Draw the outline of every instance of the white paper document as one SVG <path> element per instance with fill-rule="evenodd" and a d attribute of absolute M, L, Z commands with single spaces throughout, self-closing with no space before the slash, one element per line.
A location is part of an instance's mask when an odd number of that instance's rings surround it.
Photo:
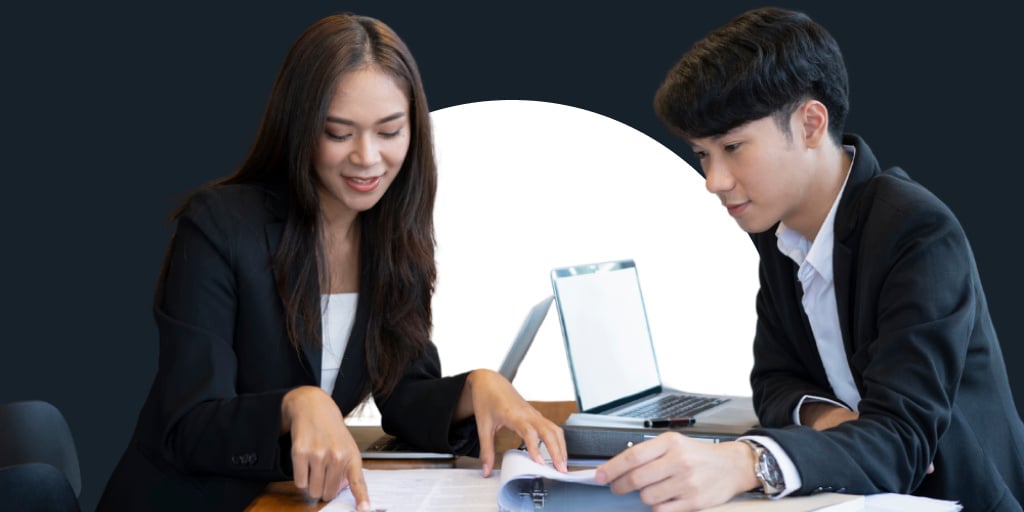
<path fill-rule="evenodd" d="M 959 512 L 963 507 L 957 502 L 899 494 L 877 494 L 867 496 L 865 510 L 876 512 Z"/>
<path fill-rule="evenodd" d="M 492 512 L 496 510 L 495 502 L 501 482 L 496 474 L 484 479 L 478 469 L 449 469 L 363 470 L 370 496 L 371 504 L 375 509 L 391 512 Z M 347 488 L 340 495 L 321 510 L 325 512 L 347 512 L 355 510 L 354 498 Z"/>
<path fill-rule="evenodd" d="M 704 510 L 706 512 L 833 512 L 859 512 L 865 510 L 865 501 L 863 496 L 832 493 L 820 493 L 808 496 L 793 496 L 776 499 L 769 499 L 755 495 L 742 495 L 724 504 Z"/>
<path fill-rule="evenodd" d="M 373 508 L 390 512 L 501 512 L 535 511 L 534 498 L 542 499 L 545 511 L 573 510 L 604 511 L 645 511 L 650 509 L 640 501 L 637 493 L 623 496 L 615 496 L 608 487 L 596 483 L 593 469 L 559 473 L 551 464 L 536 464 L 525 452 L 510 449 L 503 457 L 502 468 L 489 478 L 483 478 L 479 469 L 451 469 L 363 470 Z M 347 489 L 321 510 L 328 512 L 347 512 L 355 510 L 354 497 Z"/>

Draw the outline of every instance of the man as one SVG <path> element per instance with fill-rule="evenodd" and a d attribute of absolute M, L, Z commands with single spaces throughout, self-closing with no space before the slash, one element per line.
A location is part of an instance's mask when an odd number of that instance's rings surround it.
<path fill-rule="evenodd" d="M 655 107 L 661 119 L 693 147 L 710 192 L 716 194 L 740 227 L 751 235 L 761 258 L 752 384 L 755 407 L 763 427 L 734 442 L 711 445 L 671 432 L 629 449 L 598 468 L 597 477 L 619 493 L 639 490 L 643 500 L 660 511 L 693 510 L 719 504 L 742 492 L 758 489 L 772 497 L 828 491 L 864 494 L 894 491 L 959 501 L 970 511 L 1020 511 L 1024 494 L 1024 425 L 1015 409 L 1002 356 L 970 246 L 955 216 L 942 202 L 898 168 L 882 170 L 863 138 L 842 134 L 848 106 L 846 70 L 837 44 L 825 29 L 801 13 L 774 8 L 749 11 L 700 40 L 675 65 L 656 94 Z"/>

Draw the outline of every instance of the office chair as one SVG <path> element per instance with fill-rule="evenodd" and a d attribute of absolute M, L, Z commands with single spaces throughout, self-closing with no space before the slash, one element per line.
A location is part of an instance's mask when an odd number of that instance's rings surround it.
<path fill-rule="evenodd" d="M 0 510 L 50 511 L 79 511 L 78 497 L 81 490 L 81 477 L 77 451 L 70 429 L 64 417 L 56 407 L 49 403 L 41 401 L 23 401 L 0 404 Z"/>

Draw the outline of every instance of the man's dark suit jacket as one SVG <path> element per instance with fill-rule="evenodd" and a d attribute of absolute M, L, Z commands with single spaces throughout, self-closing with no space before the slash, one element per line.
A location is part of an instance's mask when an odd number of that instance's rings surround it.
<path fill-rule="evenodd" d="M 232 185 L 206 190 L 191 199 L 179 220 L 168 255 L 168 273 L 156 295 L 154 311 L 160 338 L 158 370 L 129 445 L 112 476 L 97 509 L 101 511 L 187 510 L 241 510 L 263 490 L 268 481 L 291 480 L 290 436 L 280 434 L 282 397 L 293 387 L 320 384 L 321 349 L 295 350 L 286 337 L 282 302 L 277 294 L 271 261 L 279 243 L 287 213 L 283 190 L 257 185 Z M 442 378 L 437 350 L 433 345 L 408 370 L 388 400 L 377 399 L 385 430 L 425 449 L 460 452 L 475 449 L 475 429 L 469 420 L 453 430 L 451 422 L 466 375 Z M 345 415 L 362 399 L 367 379 L 364 345 L 372 290 L 360 289 L 357 312 L 332 397 Z M 363 247 L 361 262 L 373 256 L 373 247 Z"/>
<path fill-rule="evenodd" d="M 860 419 L 823 432 L 792 425 L 792 413 L 803 395 L 823 396 L 838 401 L 828 383 L 804 309 L 795 263 L 779 251 L 774 229 L 752 236 L 761 258 L 754 360 L 751 380 L 757 414 L 766 428 L 755 432 L 775 439 L 793 460 L 803 480 L 798 494 L 829 490 L 861 494 L 884 492 L 907 493 L 961 501 L 968 511 L 1020 511 L 1024 493 L 1024 427 L 1014 405 L 1001 352 L 972 252 L 963 230 L 949 208 L 898 168 L 882 171 L 870 149 L 858 136 L 846 135 L 843 144 L 856 146 L 855 159 L 835 215 L 834 282 L 841 332 L 849 365 L 862 399 L 858 405 Z M 935 472 L 926 476 L 927 467 L 934 461 Z"/>

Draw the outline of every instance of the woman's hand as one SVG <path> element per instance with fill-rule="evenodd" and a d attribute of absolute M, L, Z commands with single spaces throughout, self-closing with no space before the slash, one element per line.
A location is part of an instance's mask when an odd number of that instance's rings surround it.
<path fill-rule="evenodd" d="M 595 478 L 598 483 L 608 483 L 615 494 L 624 494 L 639 490 L 641 500 L 658 512 L 674 512 L 699 510 L 724 503 L 736 495 L 759 486 L 754 472 L 755 458 L 753 450 L 739 442 L 715 444 L 693 439 L 676 432 L 668 432 L 629 448 L 597 468 Z"/>
<path fill-rule="evenodd" d="M 360 511 L 369 509 L 369 496 L 363 476 L 361 454 L 345 424 L 341 412 L 331 397 L 317 386 L 303 386 L 287 392 L 282 402 L 282 414 L 281 425 L 282 433 L 290 432 L 292 441 L 291 456 L 294 472 L 293 476 L 296 487 L 306 491 L 311 498 L 328 501 L 336 497 L 346 485 L 350 488 Z"/>
<path fill-rule="evenodd" d="M 562 428 L 545 418 L 519 395 L 507 379 L 492 370 L 479 369 L 470 373 L 462 392 L 456 413 L 456 421 L 475 415 L 480 445 L 480 457 L 485 478 L 490 475 L 494 465 L 494 438 L 497 431 L 504 427 L 514 431 L 524 442 L 529 454 L 534 461 L 543 464 L 539 449 L 539 442 L 544 443 L 556 469 L 563 472 L 567 471 L 565 442 Z"/>

